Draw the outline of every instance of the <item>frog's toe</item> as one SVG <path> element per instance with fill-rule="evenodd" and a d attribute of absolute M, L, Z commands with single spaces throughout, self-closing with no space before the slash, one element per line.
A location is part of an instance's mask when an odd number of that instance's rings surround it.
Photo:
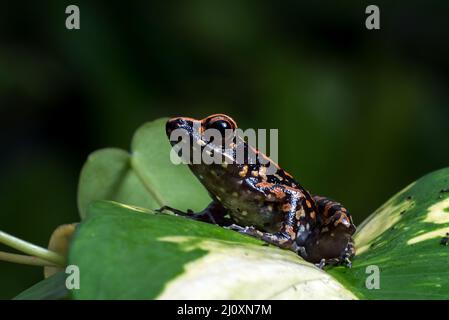
<path fill-rule="evenodd" d="M 240 226 L 236 224 L 230 224 L 232 225 L 224 226 L 225 229 L 233 230 L 234 231 L 243 232 L 245 231 L 245 227 Z"/>
<path fill-rule="evenodd" d="M 167 211 L 174 212 L 172 211 L 176 209 L 174 209 L 168 206 L 163 206 L 158 209 L 155 209 L 154 212 L 157 213 L 164 213 L 164 211 Z"/>
<path fill-rule="evenodd" d="M 157 213 L 172 212 L 174 215 L 183 216 L 189 217 L 195 213 L 190 209 L 189 209 L 185 212 L 171 207 L 169 206 L 162 206 L 161 208 L 153 210 Z"/>
<path fill-rule="evenodd" d="M 315 264 L 315 267 L 316 265 L 319 269 L 323 269 L 326 264 L 326 259 L 321 259 L 321 260 L 320 262 Z"/>
<path fill-rule="evenodd" d="M 347 256 L 342 263 L 344 265 L 348 268 L 352 268 L 352 263 L 351 261 Z"/>
<path fill-rule="evenodd" d="M 256 229 L 255 227 L 251 226 L 247 226 L 243 227 L 235 224 L 230 224 L 232 225 L 225 227 L 238 232 L 242 234 L 258 238 L 262 240 L 267 241 L 264 237 L 265 233 L 262 232 Z"/>

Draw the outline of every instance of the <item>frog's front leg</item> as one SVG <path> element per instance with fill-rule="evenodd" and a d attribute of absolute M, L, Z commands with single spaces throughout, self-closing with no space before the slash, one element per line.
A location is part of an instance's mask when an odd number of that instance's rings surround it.
<path fill-rule="evenodd" d="M 258 230 L 252 226 L 243 227 L 235 224 L 231 224 L 228 228 L 232 230 L 238 231 L 239 233 L 254 237 L 266 242 L 277 246 L 283 248 L 289 249 L 295 251 L 295 244 L 291 236 L 282 231 L 274 233 L 264 232 Z"/>
<path fill-rule="evenodd" d="M 234 221 L 230 219 L 225 217 L 227 210 L 219 203 L 213 200 L 205 209 L 201 211 L 196 213 L 191 210 L 187 210 L 187 212 L 182 211 L 168 206 L 164 206 L 155 211 L 160 212 L 167 211 L 171 212 L 176 215 L 199 221 L 215 224 L 222 226 L 226 226 L 231 225 Z"/>
<path fill-rule="evenodd" d="M 277 212 L 285 217 L 284 218 L 279 231 L 273 233 L 260 231 L 252 226 L 247 226 L 243 227 L 236 225 L 229 226 L 230 228 L 244 234 L 260 239 L 266 242 L 295 252 L 307 259 L 304 247 L 306 241 L 311 234 L 315 224 L 315 212 L 312 204 L 303 194 L 286 190 L 282 197 L 283 201 L 277 203 Z"/>

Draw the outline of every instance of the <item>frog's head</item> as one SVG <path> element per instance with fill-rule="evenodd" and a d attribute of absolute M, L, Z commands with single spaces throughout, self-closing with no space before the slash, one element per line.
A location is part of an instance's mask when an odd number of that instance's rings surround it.
<path fill-rule="evenodd" d="M 192 156 L 195 151 L 200 151 L 202 156 L 205 149 L 213 154 L 220 155 L 228 153 L 228 150 L 233 150 L 232 146 L 234 142 L 234 132 L 237 126 L 234 120 L 229 116 L 222 114 L 215 114 L 199 120 L 186 117 L 177 117 L 169 119 L 166 124 L 166 132 L 172 146 L 176 146 L 181 148 L 181 157 L 186 158 L 183 147 L 189 150 L 189 155 L 186 160 L 192 161 Z"/>

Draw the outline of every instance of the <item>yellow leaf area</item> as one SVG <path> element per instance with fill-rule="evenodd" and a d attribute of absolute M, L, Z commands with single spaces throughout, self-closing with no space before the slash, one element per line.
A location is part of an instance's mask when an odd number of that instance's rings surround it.
<path fill-rule="evenodd" d="M 329 272 L 343 283 L 360 298 L 381 299 L 449 299 L 449 272 L 446 268 L 449 264 L 449 247 L 440 242 L 449 233 L 449 169 L 443 169 L 425 176 L 407 187 L 393 197 L 375 212 L 360 226 L 355 236 L 357 254 L 353 261 L 353 269 L 346 269 L 341 267 L 330 269 Z M 378 289 L 369 289 L 367 285 L 372 275 L 366 268 L 373 265 L 377 266 L 380 271 L 379 275 L 380 285 Z"/>
<path fill-rule="evenodd" d="M 166 284 L 158 299 L 313 299 L 355 299 L 356 297 L 326 273 L 301 259 L 294 253 L 274 247 L 267 247 L 258 245 L 240 244 L 233 242 L 182 236 L 161 237 L 160 241 L 174 242 L 180 245 L 186 251 L 200 249 L 207 251 L 206 255 L 184 266 L 184 273 Z"/>

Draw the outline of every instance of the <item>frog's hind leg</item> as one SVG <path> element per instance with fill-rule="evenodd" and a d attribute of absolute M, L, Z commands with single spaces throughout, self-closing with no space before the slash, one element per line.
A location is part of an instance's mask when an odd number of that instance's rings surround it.
<path fill-rule="evenodd" d="M 226 209 L 220 204 L 218 202 L 212 201 L 205 209 L 197 213 L 196 213 L 189 209 L 185 212 L 168 206 L 164 206 L 155 211 L 160 212 L 169 211 L 175 215 L 185 217 L 194 220 L 215 224 L 222 226 L 226 226 L 230 225 L 235 222 L 231 219 L 224 217 L 227 213 Z"/>
<path fill-rule="evenodd" d="M 318 228 L 307 244 L 306 249 L 312 261 L 319 262 L 319 267 L 324 267 L 324 265 L 335 265 L 342 264 L 351 267 L 351 263 L 350 258 L 354 257 L 355 251 L 354 243 L 352 239 L 355 229 L 351 216 L 347 210 L 339 203 L 324 197 L 314 196 L 318 211 L 318 218 L 317 216 Z"/>
<path fill-rule="evenodd" d="M 352 218 L 350 214 L 346 208 L 341 204 L 331 199 L 325 197 L 319 196 L 313 196 L 317 207 L 318 213 L 318 221 L 322 226 L 331 228 L 335 228 L 339 226 L 339 225 L 343 225 L 351 235 L 355 232 L 355 226 L 353 223 Z"/>

